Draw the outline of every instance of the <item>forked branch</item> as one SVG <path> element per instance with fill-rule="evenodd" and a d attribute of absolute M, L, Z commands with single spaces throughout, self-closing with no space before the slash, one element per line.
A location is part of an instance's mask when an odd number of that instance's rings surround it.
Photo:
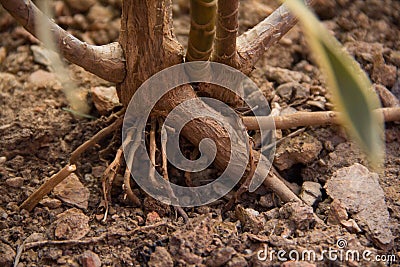
<path fill-rule="evenodd" d="M 258 24 L 253 28 L 247 31 L 238 37 L 237 44 L 238 54 L 240 58 L 240 70 L 246 74 L 249 74 L 253 69 L 255 64 L 261 57 L 265 51 L 280 40 L 297 22 L 297 18 L 289 12 L 289 9 L 283 4 L 269 16 Z M 315 1 L 313 0 L 305 0 L 305 2 L 308 6 L 312 6 Z"/>
<path fill-rule="evenodd" d="M 121 46 L 117 43 L 111 43 L 107 45 L 99 46 L 90 45 L 79 40 L 57 25 L 37 8 L 31 0 L 0 0 L 1 5 L 28 31 L 36 37 L 39 38 L 37 34 L 37 28 L 42 26 L 37 25 L 38 21 L 47 21 L 54 38 L 58 51 L 68 60 L 73 63 L 82 67 L 86 70 L 108 81 L 117 83 L 122 81 L 125 76 L 125 67 L 123 53 Z"/>

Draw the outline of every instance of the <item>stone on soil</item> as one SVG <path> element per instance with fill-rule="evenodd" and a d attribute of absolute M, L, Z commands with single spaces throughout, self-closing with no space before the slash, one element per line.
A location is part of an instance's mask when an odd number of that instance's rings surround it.
<path fill-rule="evenodd" d="M 361 164 L 357 163 L 349 167 L 342 168 L 336 171 L 325 186 L 327 193 L 332 199 L 340 201 L 345 207 L 348 212 L 355 220 L 360 227 L 364 230 L 371 241 L 379 248 L 385 250 L 390 250 L 393 245 L 393 236 L 389 227 L 389 214 L 385 200 L 384 192 L 379 183 L 379 178 L 378 174 L 371 172 Z"/>
<path fill-rule="evenodd" d="M 84 237 L 90 230 L 89 223 L 89 217 L 85 215 L 82 211 L 76 208 L 72 208 L 58 215 L 58 219 L 55 222 L 55 237 L 58 239 L 66 239 L 64 240 L 73 239 L 80 239 Z"/>
<path fill-rule="evenodd" d="M 66 203 L 71 204 L 79 208 L 87 209 L 89 196 L 90 194 L 88 189 L 82 184 L 77 176 L 73 173 L 53 189 L 53 194 L 59 198 Z"/>
<path fill-rule="evenodd" d="M 298 163 L 307 164 L 317 159 L 319 154 L 322 149 L 322 145 L 321 142 L 312 136 L 306 133 L 302 134 L 293 138 L 287 138 L 277 147 L 275 157 L 274 165 L 280 170 L 284 170 L 289 168 Z"/>

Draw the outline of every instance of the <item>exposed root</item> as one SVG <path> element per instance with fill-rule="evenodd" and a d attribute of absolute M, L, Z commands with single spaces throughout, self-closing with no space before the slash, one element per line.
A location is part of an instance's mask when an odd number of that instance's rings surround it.
<path fill-rule="evenodd" d="M 167 139 L 163 137 L 163 141 L 161 145 L 162 163 L 162 173 L 164 180 L 169 181 L 167 163 L 166 147 L 166 143 Z M 188 222 L 188 218 L 189 219 L 187 214 L 183 209 L 182 207 L 178 206 L 174 206 L 176 213 L 181 215 L 185 222 Z M 175 198 L 175 196 L 172 190 L 169 187 L 171 196 Z"/>
<path fill-rule="evenodd" d="M 121 126 L 123 121 L 123 117 L 118 117 L 112 124 L 101 130 L 90 139 L 81 145 L 71 153 L 70 161 L 71 163 L 75 163 L 80 155 L 86 151 L 89 148 L 93 146 L 97 143 L 102 139 L 110 135 L 111 134 Z"/>
<path fill-rule="evenodd" d="M 111 201 L 110 193 L 112 186 L 114 180 L 120 168 L 123 152 L 122 145 L 117 151 L 116 155 L 113 161 L 106 169 L 103 174 L 102 179 L 102 188 L 103 192 L 105 209 L 106 209 L 103 221 L 106 221 L 108 213 L 109 205 L 108 206 L 110 199 Z"/>
<path fill-rule="evenodd" d="M 256 166 L 254 163 L 253 150 L 254 149 L 250 149 L 249 161 L 250 165 L 250 170 L 248 174 L 246 175 L 245 180 L 240 186 L 233 196 L 226 205 L 225 204 L 224 211 L 226 211 L 231 210 L 235 203 L 240 199 L 241 195 L 247 191 L 248 191 L 252 178 L 255 172 Z M 250 141 L 250 147 L 252 147 L 252 141 Z"/>
<path fill-rule="evenodd" d="M 131 202 L 136 206 L 140 206 L 141 204 L 140 200 L 139 199 L 132 190 L 131 187 L 130 181 L 131 173 L 128 167 L 127 166 L 124 174 L 124 178 L 123 189 L 126 195 Z"/>
<path fill-rule="evenodd" d="M 96 243 L 103 241 L 108 238 L 113 237 L 132 236 L 138 232 L 156 228 L 161 227 L 167 227 L 173 230 L 176 228 L 174 226 L 168 223 L 164 222 L 160 222 L 151 225 L 139 226 L 131 231 L 121 232 L 120 231 L 116 232 L 111 231 L 96 237 L 92 237 L 80 239 L 79 240 L 75 239 L 69 240 L 48 240 L 32 242 L 24 244 L 26 250 L 38 247 L 48 246 L 67 245 L 84 245 Z"/>

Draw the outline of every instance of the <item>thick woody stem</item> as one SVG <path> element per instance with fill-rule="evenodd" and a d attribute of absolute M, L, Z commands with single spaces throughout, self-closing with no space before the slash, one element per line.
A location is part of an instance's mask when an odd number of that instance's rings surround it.
<path fill-rule="evenodd" d="M 191 0 L 191 21 L 188 45 L 188 50 L 186 56 L 186 61 L 207 61 L 210 57 L 212 52 L 215 33 L 216 2 L 216 0 Z"/>
<path fill-rule="evenodd" d="M 283 4 L 269 16 L 258 24 L 253 28 L 247 31 L 238 37 L 237 44 L 238 54 L 240 58 L 240 70 L 246 74 L 248 74 L 253 70 L 254 66 L 264 53 L 269 48 L 280 40 L 297 22 L 297 18 L 289 12 L 289 9 Z M 313 0 L 305 0 L 306 5 L 312 6 L 315 1 Z"/>
<path fill-rule="evenodd" d="M 275 124 L 276 129 L 288 129 L 296 127 L 313 126 L 331 124 L 340 124 L 340 115 L 338 112 L 330 111 L 326 111 L 324 112 L 299 112 L 289 115 L 273 117 Z M 399 107 L 392 108 L 381 108 L 374 111 L 382 114 L 383 118 L 385 122 L 400 121 L 400 109 Z M 243 117 L 243 122 L 247 129 L 248 130 L 258 130 L 259 126 L 258 122 L 259 120 L 262 125 L 264 120 L 269 122 L 270 118 L 268 117 L 259 117 L 258 116 L 258 121 L 256 117 Z"/>
<path fill-rule="evenodd" d="M 131 1 L 123 1 L 122 8 L 121 28 L 119 40 L 125 54 L 126 60 L 126 75 L 124 80 L 117 87 L 117 91 L 121 102 L 124 106 L 128 106 L 129 102 L 139 86 L 151 76 L 161 70 L 176 64 L 182 63 L 183 59 L 183 48 L 176 39 L 172 30 L 172 21 L 171 0 L 162 1 L 158 0 L 133 0 Z"/>
<path fill-rule="evenodd" d="M 234 67 L 238 67 L 238 56 L 236 48 L 236 41 L 238 29 L 239 24 L 238 23 L 239 0 L 218 0 L 218 5 L 217 22 L 215 42 L 215 48 L 213 58 L 214 61 L 218 62 Z"/>
<path fill-rule="evenodd" d="M 81 41 L 64 30 L 56 24 L 45 15 L 29 0 L 17 0 L 13 1 L 9 0 L 0 0 L 2 5 L 25 29 L 35 36 L 39 38 L 37 31 L 37 27 L 43 27 L 37 24 L 38 21 L 46 21 L 54 38 L 58 51 L 68 60 L 73 63 L 82 67 L 88 71 L 102 78 L 111 82 L 120 82 L 124 79 L 125 73 L 125 67 L 122 49 L 118 43 L 113 43 L 102 46 L 94 46 Z"/>

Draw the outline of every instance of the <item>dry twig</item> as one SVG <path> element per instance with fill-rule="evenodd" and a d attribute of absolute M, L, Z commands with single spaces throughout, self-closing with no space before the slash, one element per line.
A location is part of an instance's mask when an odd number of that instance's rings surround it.
<path fill-rule="evenodd" d="M 51 192 L 52 189 L 61 182 L 73 172 L 77 169 L 75 165 L 69 165 L 69 164 L 66 166 L 57 173 L 55 174 L 32 194 L 20 205 L 20 209 L 26 209 L 24 210 L 30 211 L 37 205 L 44 196 Z"/>
<path fill-rule="evenodd" d="M 282 116 L 273 117 L 275 124 L 275 129 L 288 129 L 296 127 L 313 126 L 331 124 L 339 124 L 340 122 L 339 118 L 340 114 L 338 112 L 330 111 L 322 111 L 320 112 L 298 112 L 293 114 Z M 382 114 L 385 122 L 400 121 L 400 107 L 395 107 L 393 108 L 381 108 L 375 111 Z M 258 119 L 262 123 L 263 120 L 269 121 L 271 119 L 268 117 L 257 117 L 243 117 L 243 122 L 248 130 L 258 130 L 259 126 L 257 120 Z"/>

